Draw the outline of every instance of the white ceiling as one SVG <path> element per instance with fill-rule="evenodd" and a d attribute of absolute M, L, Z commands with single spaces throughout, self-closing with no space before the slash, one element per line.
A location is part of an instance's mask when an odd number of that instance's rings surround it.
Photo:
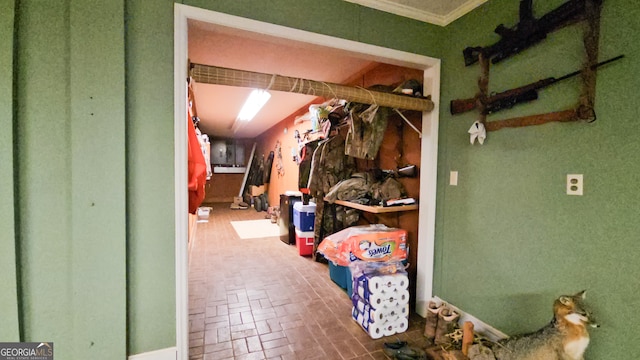
<path fill-rule="evenodd" d="M 489 0 L 343 0 L 345 1 L 358 4 L 375 9 L 437 25 L 445 26 Z"/>
<path fill-rule="evenodd" d="M 365 60 L 337 50 L 263 35 L 190 20 L 189 25 L 189 58 L 192 63 L 300 78 L 338 84 L 345 83 L 375 64 L 369 60 Z M 248 88 L 209 84 L 195 83 L 194 88 L 195 99 L 201 130 L 209 135 L 219 137 L 253 138 L 302 108 L 308 108 L 309 103 L 315 100 L 315 96 L 304 95 L 277 91 L 271 91 L 271 98 L 255 118 L 234 132 L 232 128 L 240 108 L 252 89 Z"/>
<path fill-rule="evenodd" d="M 298 42 L 194 20 L 188 20 L 188 55 L 191 62 L 208 65 L 341 84 L 352 81 L 377 64 L 370 60 L 359 58 L 354 54 L 329 48 Z M 280 121 L 307 108 L 311 101 L 321 102 L 325 100 L 311 96 L 275 91 L 271 91 L 271 99 L 252 121 L 233 132 L 232 127 L 240 108 L 252 89 L 219 85 L 194 83 L 195 99 L 201 130 L 214 137 L 253 138 L 261 134 Z M 380 10 L 444 26 L 488 0 L 344 0 Z"/>

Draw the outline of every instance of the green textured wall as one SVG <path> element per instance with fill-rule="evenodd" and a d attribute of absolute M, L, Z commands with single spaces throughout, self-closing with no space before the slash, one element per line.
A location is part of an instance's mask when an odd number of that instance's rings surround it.
<path fill-rule="evenodd" d="M 536 330 L 550 320 L 552 300 L 559 295 L 589 289 L 587 298 L 603 327 L 593 331 L 588 357 L 598 359 L 622 359 L 640 351 L 640 347 L 623 334 L 640 334 L 640 318 L 635 310 L 640 304 L 637 294 L 640 272 L 636 258 L 640 250 L 638 213 L 640 172 L 638 130 L 639 110 L 632 98 L 638 88 L 640 45 L 635 39 L 640 31 L 640 9 L 634 0 L 605 0 L 601 19 L 600 60 L 623 53 L 627 58 L 601 69 L 598 74 L 596 102 L 597 121 L 593 123 L 559 123 L 490 132 L 484 145 L 470 145 L 467 131 L 478 114 L 473 113 L 450 116 L 448 103 L 451 99 L 472 97 L 477 90 L 478 66 L 464 67 L 462 49 L 467 46 L 491 44 L 499 38 L 492 31 L 497 24 L 514 25 L 518 16 L 518 1 L 492 0 L 446 28 L 445 42 L 449 45 L 443 52 L 440 134 L 435 293 L 507 333 Z M 580 68 L 584 55 L 581 26 L 575 25 L 551 34 L 544 42 L 491 68 L 490 91 L 501 91 L 551 76 L 559 76 Z M 537 102 L 490 116 L 491 120 L 566 109 L 575 103 L 579 90 L 579 81 L 575 79 L 541 91 Z M 584 173 L 584 196 L 565 195 L 565 176 L 571 173 Z M 534 13 L 539 16 L 564 2 L 560 0 L 535 0 Z M 449 174 L 453 170 L 459 171 L 459 186 L 448 186 Z"/>
<path fill-rule="evenodd" d="M 175 346 L 176 342 L 175 325 L 175 264 L 174 185 L 173 52 L 173 1 L 128 1 L 126 5 L 127 23 L 126 37 L 127 131 L 127 189 L 128 239 L 127 254 L 128 294 L 128 338 L 129 354 L 135 354 Z"/>
<path fill-rule="evenodd" d="M 13 78 L 14 98 L 3 99 L 1 110 L 13 115 L 14 131 L 2 132 L 2 138 L 13 135 L 12 146 L 3 146 L 3 159 L 14 151 L 13 168 L 2 174 L 15 181 L 15 221 L 9 216 L 10 223 L 1 222 L 3 236 L 14 231 L 19 273 L 18 300 L 21 310 L 11 315 L 19 317 L 21 341 L 54 341 L 56 358 L 71 359 L 90 358 L 113 359 L 126 357 L 126 268 L 124 107 L 124 5 L 116 2 L 50 1 L 23 0 L 15 3 L 15 29 L 3 26 L 3 40 L 15 38 Z M 3 311 L 13 308 L 3 297 L 1 305 Z M 3 335 L 2 340 L 18 340 L 15 336 Z"/>
<path fill-rule="evenodd" d="M 68 147 L 70 151 L 71 229 L 71 279 L 74 351 L 72 358 L 90 358 L 117 359 L 126 357 L 126 239 L 125 110 L 124 3 L 115 1 L 99 1 L 71 0 L 69 6 L 69 48 L 70 142 Z"/>
<path fill-rule="evenodd" d="M 13 194 L 13 177 L 16 181 L 16 233 L 14 237 L 13 202 L 3 202 L 3 259 L 8 265 L 2 279 L 8 290 L 2 294 L 3 340 L 17 339 L 19 318 L 23 341 L 55 341 L 56 355 L 62 358 L 122 358 L 126 348 L 131 355 L 175 345 L 173 137 L 173 1 L 126 1 L 124 9 L 115 2 L 58 1 L 48 2 L 24 0 L 17 10 L 17 43 L 12 54 L 12 42 L 3 42 L 2 61 L 10 65 L 16 56 L 16 83 L 16 115 L 13 119 L 12 76 L 4 77 L 0 89 L 7 95 L 2 101 L 4 128 L 17 130 L 2 133 L 3 164 L 10 175 L 0 188 L 9 200 Z M 369 10 L 337 0 L 320 6 L 314 1 L 285 1 L 255 7 L 253 2 L 217 2 L 215 10 L 408 51 L 434 55 L 438 37 L 423 38 L 422 34 L 442 29 Z M 2 39 L 13 40 L 12 10 L 2 14 Z M 21 281 L 17 290 L 15 274 L 10 269 L 16 249 L 19 255 Z M 18 289 L 22 313 L 16 311 Z M 14 148 L 18 160 L 11 171 Z"/>
<path fill-rule="evenodd" d="M 70 264 L 72 255 L 71 192 L 70 176 L 71 172 L 70 150 L 69 37 L 67 2 L 53 1 L 49 3 L 21 1 L 17 12 L 16 63 L 16 128 L 15 137 L 17 158 L 14 167 L 17 185 L 17 241 L 19 245 L 21 281 L 21 309 L 22 341 L 53 341 L 56 346 L 56 355 L 70 356 L 72 343 L 71 268 Z"/>
<path fill-rule="evenodd" d="M 3 272 L 0 278 L 4 289 L 0 301 L 2 320 L 1 340 L 55 341 L 57 358 L 114 358 L 175 346 L 173 86 L 173 1 L 132 0 L 123 2 L 61 0 L 53 1 L 24 0 L 2 2 L 0 62 L 3 73 L 0 82 L 0 104 L 1 118 L 0 151 L 3 180 L 0 187 L 2 197 L 0 229 Z M 218 1 L 199 4 L 213 10 L 428 55 L 436 55 L 440 28 L 404 19 L 337 0 L 324 2 L 287 0 L 262 3 L 251 1 Z"/>
<path fill-rule="evenodd" d="M 17 288 L 15 226 L 14 202 L 13 155 L 13 41 L 14 17 L 14 0 L 1 0 L 0 6 L 4 10 L 0 14 L 0 34 L 3 34 L 0 41 L 0 130 L 0 175 L 0 200 L 0 242 L 0 263 L 3 269 L 0 273 L 0 286 L 4 289 L 0 293 L 0 318 L 2 322 L 0 329 L 0 339 L 7 341 L 19 341 L 18 299 Z"/>
<path fill-rule="evenodd" d="M 173 1 L 131 0 L 123 2 L 50 1 L 22 0 L 16 9 L 17 41 L 12 54 L 13 2 L 8 2 L 0 18 L 2 35 L 1 64 L 14 62 L 15 102 L 9 100 L 14 89 L 10 72 L 0 80 L 1 127 L 14 130 L 0 133 L 2 169 L 9 171 L 0 186 L 1 196 L 16 197 L 16 208 L 8 201 L 0 207 L 3 259 L 12 264 L 12 253 L 18 252 L 21 314 L 15 315 L 16 297 L 9 291 L 0 297 L 3 319 L 14 319 L 5 336 L 15 337 L 19 317 L 24 340 L 54 340 L 60 358 L 124 358 L 125 347 L 130 355 L 175 345 L 173 135 Z M 586 288 L 603 328 L 592 332 L 591 358 L 625 358 L 638 347 L 618 335 L 638 333 L 638 320 L 632 310 L 637 304 L 638 268 L 633 261 L 638 250 L 636 212 L 639 170 L 635 124 L 639 112 L 630 99 L 636 87 L 638 44 L 633 41 L 639 30 L 637 6 L 630 0 L 606 0 L 603 14 L 601 50 L 602 58 L 624 53 L 628 58 L 603 70 L 598 78 L 597 121 L 591 124 L 555 124 L 491 132 L 484 146 L 470 146 L 467 131 L 475 115 L 448 116 L 448 100 L 474 95 L 478 68 L 463 66 L 461 51 L 465 46 L 492 43 L 492 28 L 502 21 L 509 25 L 517 18 L 517 1 L 493 0 L 443 29 L 340 1 L 193 1 L 186 4 L 443 59 L 435 293 L 504 331 L 534 330 L 550 318 L 550 301 L 559 294 Z M 568 28 L 556 33 L 541 45 L 493 68 L 491 89 L 500 90 L 572 70 L 581 63 L 579 28 Z M 575 80 L 542 92 L 539 102 L 503 114 L 509 117 L 571 106 L 578 89 Z M 564 195 L 566 173 L 585 173 L 585 195 L 577 198 Z M 547 11 L 563 1 L 539 0 L 535 2 L 536 13 Z M 460 186 L 447 186 L 449 170 L 460 171 Z M 11 291 L 12 275 L 7 272 L 1 278 Z"/>

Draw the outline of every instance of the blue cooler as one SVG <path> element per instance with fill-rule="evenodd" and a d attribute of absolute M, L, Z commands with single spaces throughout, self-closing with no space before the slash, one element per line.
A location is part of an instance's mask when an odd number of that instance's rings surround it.
<path fill-rule="evenodd" d="M 303 232 L 309 231 L 313 231 L 314 229 L 315 214 L 316 204 L 312 203 L 305 205 L 301 202 L 296 202 L 293 207 L 293 214 L 294 226 L 299 230 Z"/>

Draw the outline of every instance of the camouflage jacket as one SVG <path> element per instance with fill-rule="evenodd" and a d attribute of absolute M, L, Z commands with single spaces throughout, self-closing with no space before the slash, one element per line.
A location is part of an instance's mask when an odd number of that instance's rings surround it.
<path fill-rule="evenodd" d="M 350 104 L 349 110 L 350 116 L 350 128 L 346 138 L 345 154 L 362 159 L 372 160 L 376 158 L 379 149 L 382 142 L 387 125 L 387 120 L 389 109 L 385 107 L 380 107 L 376 105 L 358 104 Z"/>
<path fill-rule="evenodd" d="M 322 197 L 336 184 L 343 179 L 348 179 L 351 175 L 355 168 L 355 159 L 345 155 L 345 142 L 342 136 L 339 134 L 335 136 L 319 143 L 313 154 L 309 179 L 308 186 L 312 195 L 319 195 L 321 201 Z"/>

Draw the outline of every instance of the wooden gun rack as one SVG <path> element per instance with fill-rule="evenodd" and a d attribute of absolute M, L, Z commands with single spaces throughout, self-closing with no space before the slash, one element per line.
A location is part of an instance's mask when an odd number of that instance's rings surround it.
<path fill-rule="evenodd" d="M 572 109 L 494 121 L 487 121 L 484 105 L 478 100 L 478 108 L 481 114 L 479 120 L 485 127 L 486 131 L 493 131 L 508 127 L 520 127 L 544 124 L 550 122 L 559 122 L 582 121 L 592 122 L 596 120 L 594 107 L 595 103 L 596 83 L 596 69 L 592 66 L 598 62 L 601 1 L 597 0 L 585 0 L 585 14 L 581 22 L 583 26 L 583 39 L 586 57 L 581 74 L 582 82 L 582 89 L 576 107 Z M 488 88 L 490 68 L 490 60 L 479 54 L 479 60 L 481 75 L 478 81 L 479 93 L 477 98 L 485 98 L 489 96 Z"/>

